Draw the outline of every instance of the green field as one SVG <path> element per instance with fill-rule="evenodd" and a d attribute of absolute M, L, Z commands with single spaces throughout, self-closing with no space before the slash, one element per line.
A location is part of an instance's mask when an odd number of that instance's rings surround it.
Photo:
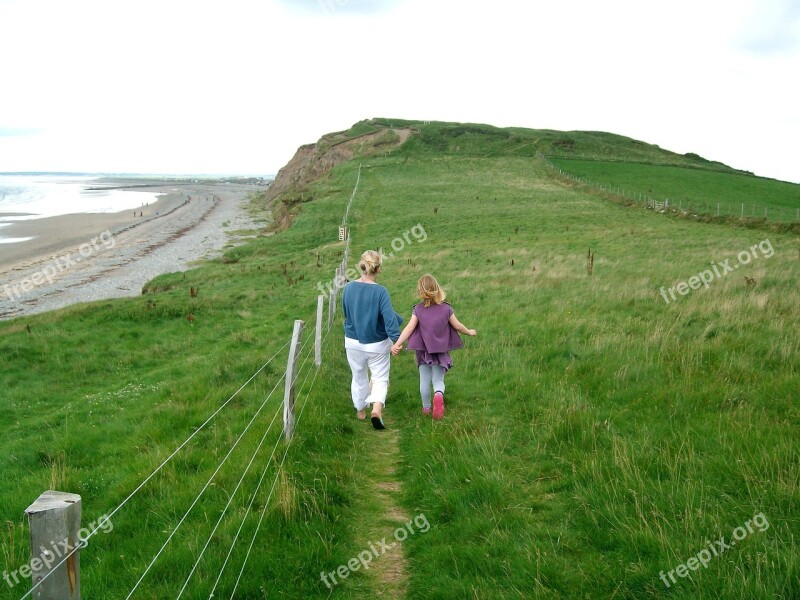
<path fill-rule="evenodd" d="M 639 163 L 597 161 L 565 159 L 551 159 L 553 165 L 588 182 L 608 188 L 618 188 L 629 197 L 633 194 L 652 198 L 663 202 L 666 198 L 674 206 L 690 211 L 722 216 L 766 218 L 771 221 L 788 222 L 800 222 L 800 185 L 737 173 L 711 171 L 688 167 Z"/>
<path fill-rule="evenodd" d="M 254 240 L 191 272 L 158 277 L 141 297 L 96 303 L 0 324 L 0 434 L 3 440 L 0 516 L 3 523 L 0 570 L 14 571 L 30 559 L 24 509 L 46 488 L 80 493 L 86 524 L 111 511 L 271 357 L 276 356 L 204 429 L 112 518 L 113 532 L 94 535 L 80 560 L 84 598 L 125 599 L 254 415 L 258 415 L 132 598 L 176 598 L 227 503 L 233 499 L 182 597 L 207 598 L 221 572 L 215 597 L 231 597 L 251 539 L 255 542 L 237 589 L 237 598 L 800 598 L 800 410 L 795 402 L 800 384 L 800 243 L 797 236 L 672 218 L 618 204 L 558 178 L 537 155 L 565 138 L 625 158 L 633 154 L 692 162 L 617 136 L 488 128 L 484 126 L 412 123 L 421 130 L 396 152 L 343 163 L 313 187 L 288 230 Z M 361 250 L 380 247 L 393 253 L 381 276 L 399 313 L 409 317 L 417 277 L 431 271 L 444 286 L 460 321 L 479 332 L 456 353 L 447 381 L 447 415 L 440 423 L 422 417 L 412 354 L 393 360 L 385 432 L 376 432 L 353 411 L 339 315 L 325 342 L 322 368 L 315 370 L 309 344 L 302 349 L 296 437 L 287 448 L 280 435 L 283 376 L 293 319 L 304 319 L 310 340 L 319 282 L 329 284 L 344 247 L 337 233 L 361 162 L 361 182 L 350 212 L 353 266 Z M 639 181 L 668 190 L 694 189 L 704 176 L 707 194 L 738 193 L 740 176 L 715 169 L 673 169 L 663 181 L 642 170 Z M 329 589 L 321 577 L 377 546 L 410 520 L 413 534 Z M 691 290 L 691 278 L 727 261 L 737 268 Z M 639 166 L 622 164 L 611 184 L 634 186 Z M 750 177 L 756 196 L 780 195 L 771 181 Z M 705 560 L 704 552 L 722 537 L 738 543 Z M 0 598 L 20 598 L 26 587 L 2 585 Z M 383 125 L 380 120 L 360 123 L 351 136 Z M 245 513 L 262 473 L 266 476 L 247 519 Z M 242 522 L 241 534 L 225 570 L 222 564 Z M 663 296 L 687 282 L 688 293 Z M 266 431 L 249 473 L 242 474 Z"/>

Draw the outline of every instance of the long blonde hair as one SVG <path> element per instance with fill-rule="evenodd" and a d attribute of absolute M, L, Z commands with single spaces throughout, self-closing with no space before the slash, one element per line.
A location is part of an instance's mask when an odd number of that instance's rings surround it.
<path fill-rule="evenodd" d="M 368 250 L 363 253 L 358 264 L 359 268 L 364 275 L 372 275 L 377 273 L 381 267 L 382 263 L 381 255 L 377 252 L 372 250 Z"/>
<path fill-rule="evenodd" d="M 418 280 L 417 291 L 418 296 L 423 302 L 425 307 L 429 307 L 433 303 L 437 304 L 442 304 L 446 298 L 446 294 L 437 281 L 431 274 L 425 274 Z"/>

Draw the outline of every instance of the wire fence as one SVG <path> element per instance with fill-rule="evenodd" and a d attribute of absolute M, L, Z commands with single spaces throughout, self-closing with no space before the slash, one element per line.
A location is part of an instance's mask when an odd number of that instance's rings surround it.
<path fill-rule="evenodd" d="M 76 553 L 87 546 L 90 539 L 130 501 L 172 460 L 234 400 L 289 344 L 288 341 L 282 348 L 277 351 L 244 383 L 200 425 L 157 467 L 119 504 L 113 510 L 106 514 L 105 520 L 98 524 L 43 577 L 19 600 L 30 597 L 48 578 L 67 562 Z"/>
<path fill-rule="evenodd" d="M 74 555 L 87 546 L 90 539 L 124 507 L 202 431 L 295 340 L 290 340 L 284 344 L 245 382 L 202 423 L 116 507 L 30 589 L 20 600 L 34 596 L 45 580 L 64 566 Z M 291 445 L 291 437 L 284 442 L 279 431 L 255 488 L 249 496 L 247 507 L 210 592 L 209 598 L 215 597 L 224 572 L 230 563 L 238 540 L 266 478 L 280 445 L 284 443 L 283 455 L 275 470 L 270 489 L 265 501 L 230 596 L 234 597 L 246 568 L 257 536 L 261 527 Z M 311 341 L 315 339 L 324 347 L 329 337 L 334 316 L 336 295 L 341 288 L 335 285 L 331 291 L 327 332 L 320 336 L 322 325 L 321 311 L 316 310 L 305 322 L 316 322 L 318 335 L 306 335 L 297 354 L 303 360 L 293 377 L 292 386 L 305 374 L 296 397 L 300 408 L 293 427 L 299 424 L 320 371 L 319 365 L 315 365 L 311 357 L 320 352 Z M 220 472 L 262 413 L 282 382 L 286 383 L 287 374 L 283 374 L 276 382 L 212 473 L 142 572 L 125 599 L 132 598 L 195 508 L 204 494 L 214 483 Z M 190 586 L 192 580 L 253 465 L 285 406 L 279 402 L 268 424 L 220 514 L 202 546 L 197 552 L 197 556 L 175 598 L 180 599 Z M 347 232 L 342 260 L 336 268 L 337 277 L 345 272 L 350 251 L 350 236 Z M 347 228 L 350 208 L 358 190 L 361 174 L 360 164 L 356 181 L 342 220 L 342 225 Z"/>

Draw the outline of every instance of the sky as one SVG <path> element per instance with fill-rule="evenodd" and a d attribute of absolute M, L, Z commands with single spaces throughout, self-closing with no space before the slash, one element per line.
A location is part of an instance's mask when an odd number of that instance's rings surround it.
<path fill-rule="evenodd" d="M 191 0 L 0 0 L 0 171 L 274 174 L 292 157 L 297 147 L 365 119 L 376 117 L 467 122 L 531 128 L 607 131 L 639 139 L 679 153 L 691 152 L 764 176 L 800 183 L 797 141 L 800 137 L 800 0 L 672 0 L 668 2 L 569 0 L 530 3 L 522 0 Z"/>

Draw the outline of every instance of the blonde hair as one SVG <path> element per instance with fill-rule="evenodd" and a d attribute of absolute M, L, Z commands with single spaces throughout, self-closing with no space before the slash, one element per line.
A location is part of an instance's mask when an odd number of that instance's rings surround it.
<path fill-rule="evenodd" d="M 382 266 L 382 260 L 380 255 L 377 251 L 369 250 L 363 253 L 358 264 L 359 268 L 363 274 L 368 275 L 376 274 Z"/>
<path fill-rule="evenodd" d="M 425 307 L 429 307 L 433 303 L 437 304 L 442 304 L 446 297 L 446 293 L 440 286 L 437 280 L 431 274 L 425 274 L 418 280 L 417 291 L 418 297 L 423 300 Z"/>

